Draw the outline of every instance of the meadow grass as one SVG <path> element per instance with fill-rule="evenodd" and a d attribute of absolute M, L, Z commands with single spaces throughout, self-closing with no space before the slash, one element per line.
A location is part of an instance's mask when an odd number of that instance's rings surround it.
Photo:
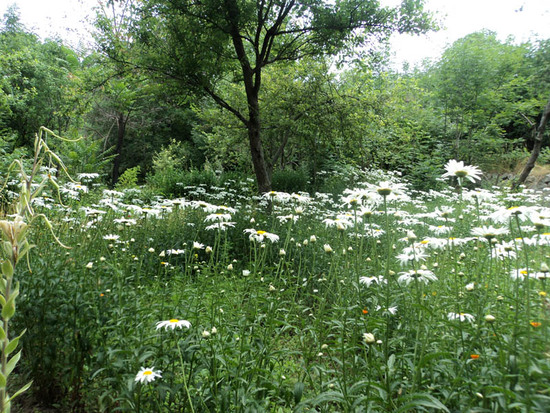
<path fill-rule="evenodd" d="M 342 196 L 275 193 L 255 197 L 247 181 L 229 181 L 226 188 L 188 187 L 185 199 L 142 201 L 140 190 L 109 191 L 93 185 L 65 186 L 65 208 L 46 196 L 35 200 L 35 207 L 46 212 L 62 241 L 73 248 L 60 252 L 46 228 L 34 227 L 29 269 L 19 275 L 21 294 L 14 323 L 19 331 L 25 328 L 20 379 L 33 378 L 33 397 L 62 411 L 203 412 L 396 412 L 431 411 L 458 412 L 544 412 L 550 404 L 549 305 L 546 282 L 550 275 L 549 191 L 510 193 L 502 189 L 485 190 L 448 187 L 443 191 L 414 192 L 395 176 L 378 173 L 367 175 L 365 183 L 345 191 Z"/>

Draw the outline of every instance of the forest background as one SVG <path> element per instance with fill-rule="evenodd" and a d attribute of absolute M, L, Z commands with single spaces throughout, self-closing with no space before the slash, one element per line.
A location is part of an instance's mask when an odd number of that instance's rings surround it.
<path fill-rule="evenodd" d="M 516 171 L 534 146 L 533 132 L 548 98 L 550 86 L 550 39 L 520 43 L 500 40 L 493 31 L 471 33 L 448 46 L 439 59 L 399 71 L 390 66 L 388 40 L 393 33 L 407 32 L 420 33 L 437 28 L 439 23 L 423 10 L 420 2 L 410 2 L 410 9 L 394 9 L 382 30 L 371 30 L 368 36 L 348 36 L 354 29 L 347 26 L 340 37 L 309 39 L 311 50 L 301 49 L 261 66 L 261 87 L 257 87 L 257 100 L 261 109 L 261 151 L 265 171 L 260 178 L 251 147 L 246 83 L 235 55 L 221 63 L 204 53 L 198 61 L 182 57 L 186 50 L 210 49 L 222 57 L 228 41 L 212 35 L 200 39 L 194 34 L 187 43 L 168 27 L 152 29 L 132 2 L 106 2 L 97 12 L 94 22 L 95 50 L 79 51 L 59 39 L 41 39 L 22 24 L 16 5 L 7 10 L 1 25 L 0 146 L 2 169 L 31 148 L 32 140 L 41 125 L 64 137 L 86 139 L 56 148 L 75 173 L 100 172 L 106 183 L 115 186 L 126 171 L 130 181 L 150 183 L 166 196 L 179 196 L 186 185 L 200 182 L 213 183 L 223 174 L 255 174 L 261 190 L 298 190 L 337 189 L 339 182 L 331 182 L 330 171 L 373 167 L 402 172 L 419 189 L 433 188 L 443 164 L 452 157 L 480 166 L 484 171 L 500 173 Z M 169 37 L 180 46 L 171 57 L 158 46 Z M 548 137 L 543 141 L 539 164 L 549 163 Z M 148 30 L 156 36 L 138 36 Z M 159 8 L 163 2 L 149 2 Z"/>

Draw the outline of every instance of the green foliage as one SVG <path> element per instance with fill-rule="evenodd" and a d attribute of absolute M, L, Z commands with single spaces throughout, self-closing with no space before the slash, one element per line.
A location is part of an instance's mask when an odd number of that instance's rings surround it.
<path fill-rule="evenodd" d="M 303 170 L 298 170 L 287 169 L 283 170 L 277 170 L 273 172 L 272 177 L 272 184 L 273 190 L 291 193 L 296 192 L 303 192 L 308 190 L 308 175 L 307 171 Z"/>
<path fill-rule="evenodd" d="M 132 188 L 136 188 L 138 183 L 138 177 L 140 173 L 140 166 L 135 166 L 137 167 L 127 169 L 120 177 L 115 187 L 118 190 L 120 190 Z"/>

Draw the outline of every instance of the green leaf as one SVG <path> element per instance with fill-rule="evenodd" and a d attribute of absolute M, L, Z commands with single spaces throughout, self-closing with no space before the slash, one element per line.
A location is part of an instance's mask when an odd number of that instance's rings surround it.
<path fill-rule="evenodd" d="M 432 396 L 426 393 L 416 393 L 411 395 L 403 397 L 400 401 L 406 403 L 400 407 L 395 413 L 403 413 L 411 411 L 419 411 L 418 407 L 432 408 L 436 409 L 441 410 L 448 413 L 449 409 L 438 400 Z"/>
<path fill-rule="evenodd" d="M 2 326 L 0 326 L 0 341 L 4 340 L 6 337 L 6 335 L 4 330 Z"/>
<path fill-rule="evenodd" d="M 303 396 L 304 384 L 303 382 L 296 382 L 294 386 L 293 394 L 294 396 L 294 400 L 295 404 L 298 404 Z"/>
<path fill-rule="evenodd" d="M 5 376 L 0 372 L 0 388 L 5 388 L 6 386 L 7 380 Z"/>
<path fill-rule="evenodd" d="M 32 381 L 28 383 L 20 389 L 14 394 L 10 397 L 9 401 L 13 400 L 16 397 L 24 392 L 29 389 L 32 384 Z"/>
<path fill-rule="evenodd" d="M 21 350 L 17 353 L 11 358 L 7 364 L 6 369 L 6 375 L 9 376 L 17 364 L 21 356 Z"/>
<path fill-rule="evenodd" d="M 10 260 L 6 260 L 2 263 L 1 267 L 3 275 L 7 278 L 11 278 L 13 276 L 14 270 L 13 266 Z"/>
<path fill-rule="evenodd" d="M 11 296 L 7 303 L 6 302 L 3 306 L 1 314 L 2 318 L 6 320 L 11 318 L 14 315 L 15 311 L 15 305 L 14 298 L 12 297 Z"/>
<path fill-rule="evenodd" d="M 6 356 L 13 352 L 17 347 L 19 339 L 19 337 L 17 337 L 10 341 L 9 342 L 5 350 L 5 352 Z"/>

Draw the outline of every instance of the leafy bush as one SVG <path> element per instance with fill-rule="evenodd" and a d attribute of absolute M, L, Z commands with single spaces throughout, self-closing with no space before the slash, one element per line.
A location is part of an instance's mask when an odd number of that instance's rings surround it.
<path fill-rule="evenodd" d="M 287 193 L 307 191 L 308 182 L 308 175 L 306 171 L 300 170 L 285 169 L 283 170 L 278 170 L 273 172 L 272 177 L 272 186 L 273 190 L 278 191 L 289 192 Z"/>
<path fill-rule="evenodd" d="M 138 181 L 138 176 L 141 169 L 140 165 L 135 167 L 126 169 L 122 175 L 120 176 L 118 181 L 116 185 L 116 189 L 119 190 L 133 188 L 137 187 Z"/>

